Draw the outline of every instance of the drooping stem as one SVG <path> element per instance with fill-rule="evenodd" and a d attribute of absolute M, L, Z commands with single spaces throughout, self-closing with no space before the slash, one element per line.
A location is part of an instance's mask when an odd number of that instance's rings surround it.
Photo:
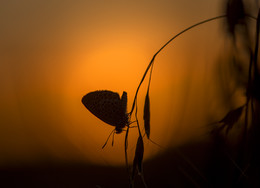
<path fill-rule="evenodd" d="M 257 66 L 258 54 L 259 44 L 259 40 L 260 24 L 260 8 L 259 10 L 257 19 L 256 30 L 256 39 L 255 50 L 254 59 L 255 71 L 257 71 Z"/>
<path fill-rule="evenodd" d="M 139 135 L 140 136 L 142 136 L 141 131 L 139 124 L 138 117 L 137 118 L 137 113 L 138 109 L 136 104 L 135 117 L 138 129 Z"/>
<path fill-rule="evenodd" d="M 189 27 L 180 32 L 176 35 L 173 37 L 168 41 L 155 53 L 148 66 L 144 73 L 144 74 L 137 88 L 134 99 L 131 110 L 129 114 L 130 114 L 130 117 L 134 109 L 134 107 L 136 103 L 136 101 L 137 95 L 141 85 L 143 82 L 145 78 L 147 73 L 154 61 L 156 56 L 171 42 L 176 38 L 187 31 L 195 27 L 208 22 L 222 18 L 226 17 L 226 15 L 222 15 L 220 16 L 214 17 L 200 22 Z"/>
<path fill-rule="evenodd" d="M 152 63 L 151 68 L 149 79 L 147 91 L 148 94 L 149 92 L 151 82 L 152 72 L 154 63 Z"/>
<path fill-rule="evenodd" d="M 251 96 L 251 89 L 252 85 L 251 81 L 252 83 L 251 79 L 253 60 L 253 53 L 251 49 L 250 52 L 250 59 L 249 66 L 248 79 L 247 92 L 247 96 L 245 108 L 245 120 L 244 135 L 243 135 L 245 140 L 246 137 L 248 124 L 248 109 L 249 103 Z"/>
<path fill-rule="evenodd" d="M 125 159 L 127 171 L 127 173 L 129 177 L 129 184 L 131 188 L 132 188 L 132 180 L 129 167 L 128 162 L 127 147 L 128 149 L 128 140 L 129 126 L 128 126 L 126 131 L 125 140 Z"/>
<path fill-rule="evenodd" d="M 260 24 L 260 9 L 259 9 L 257 18 L 251 17 L 253 16 L 247 16 L 249 17 L 257 20 L 256 27 L 256 37 L 255 35 L 256 40 L 254 52 L 252 51 L 254 50 L 250 50 L 250 59 L 248 76 L 247 95 L 246 108 L 245 121 L 245 125 L 244 138 L 246 138 L 247 129 L 248 125 L 248 117 L 249 103 L 251 99 L 251 105 L 252 115 L 254 111 L 253 106 L 252 96 L 253 88 L 256 87 L 252 81 L 252 67 L 254 71 L 253 77 L 254 76 L 253 80 L 254 79 L 258 79 L 258 70 L 257 66 L 258 58 L 259 40 Z"/>

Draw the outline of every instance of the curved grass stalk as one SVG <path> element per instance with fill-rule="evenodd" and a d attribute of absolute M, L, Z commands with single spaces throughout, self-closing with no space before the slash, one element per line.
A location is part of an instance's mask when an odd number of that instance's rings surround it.
<path fill-rule="evenodd" d="M 131 110 L 129 114 L 130 114 L 130 117 L 134 109 L 134 107 L 136 103 L 138 91 L 139 91 L 140 87 L 142 84 L 145 78 L 148 71 L 154 62 L 155 59 L 158 54 L 171 42 L 176 38 L 187 31 L 195 27 L 208 22 L 219 19 L 227 17 L 225 16 L 227 15 L 222 15 L 220 16 L 214 17 L 200 22 L 189 27 L 180 32 L 176 35 L 173 37 L 168 41 L 155 53 L 146 69 L 144 74 L 137 88 L 136 92 L 132 106 Z"/>

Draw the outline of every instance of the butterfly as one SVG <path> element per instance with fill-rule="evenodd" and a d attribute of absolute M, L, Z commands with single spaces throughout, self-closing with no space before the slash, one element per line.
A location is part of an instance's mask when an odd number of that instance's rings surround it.
<path fill-rule="evenodd" d="M 115 132 L 118 134 L 122 132 L 124 127 L 129 126 L 129 116 L 126 112 L 127 106 L 127 93 L 124 91 L 120 99 L 119 94 L 111 91 L 105 90 L 99 90 L 101 91 L 97 91 L 91 92 L 82 97 L 82 102 L 83 104 L 91 113 L 104 122 L 110 125 L 115 126 Z"/>

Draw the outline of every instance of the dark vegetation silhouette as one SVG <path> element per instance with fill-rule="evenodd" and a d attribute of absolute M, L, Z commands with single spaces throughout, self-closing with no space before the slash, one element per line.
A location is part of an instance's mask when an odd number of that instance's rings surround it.
<path fill-rule="evenodd" d="M 156 56 L 170 43 L 176 38 L 187 31 L 202 24 L 219 19 L 225 19 L 226 25 L 226 32 L 231 39 L 232 43 L 233 52 L 230 56 L 231 61 L 227 62 L 232 68 L 231 70 L 235 76 L 229 79 L 233 79 L 236 83 L 235 87 L 224 90 L 225 86 L 220 91 L 226 98 L 226 105 L 229 105 L 230 111 L 220 120 L 207 126 L 211 129 L 211 133 L 213 140 L 214 151 L 208 161 L 212 164 L 203 173 L 189 160 L 185 160 L 194 171 L 203 179 L 204 183 L 201 184 L 193 180 L 183 169 L 181 170 L 193 184 L 199 187 L 205 185 L 211 187 L 260 187 L 259 158 L 258 150 L 259 146 L 259 129 L 260 124 L 259 119 L 260 79 L 258 63 L 259 34 L 260 24 L 260 11 L 256 17 L 247 12 L 244 7 L 244 2 L 241 0 L 228 0 L 226 3 L 226 14 L 202 21 L 187 28 L 173 37 L 154 54 L 137 88 L 131 110 L 127 116 L 131 119 L 133 112 L 135 111 L 134 123 L 136 122 L 139 134 L 137 141 L 132 169 L 128 166 L 127 141 L 130 126 L 128 120 L 124 122 L 124 125 L 118 124 L 114 120 L 112 124 L 107 121 L 104 121 L 115 126 L 116 133 L 121 133 L 123 127 L 127 127 L 125 138 L 125 155 L 126 165 L 129 176 L 129 186 L 133 188 L 136 171 L 140 175 L 144 187 L 147 187 L 144 177 L 143 170 L 143 163 L 144 145 L 143 140 L 145 137 L 150 141 L 150 101 L 149 92 L 152 75 L 152 71 Z M 144 129 L 145 133 L 142 133 L 137 114 L 138 109 L 137 100 L 138 92 L 149 71 L 150 73 L 143 111 Z M 245 91 L 246 101 L 243 105 L 233 108 L 236 104 L 232 100 L 232 91 L 242 88 Z M 237 139 L 235 146 L 229 144 L 229 134 L 238 124 L 242 124 L 241 133 Z M 252 21 L 256 22 L 254 36 L 251 36 L 249 23 L 247 23 Z M 87 104 L 91 99 L 84 100 L 83 97 L 82 103 L 89 109 Z M 226 178 L 219 180 L 218 177 L 225 173 Z M 241 58 L 241 54 L 249 59 L 246 62 Z M 179 151 L 178 154 L 184 159 L 187 157 Z M 241 123 L 242 114 L 245 118 Z M 204 173 L 211 174 L 211 176 L 203 175 Z M 120 120 L 120 117 L 115 117 L 117 121 Z M 120 104 L 113 107 L 120 108 Z M 125 116 L 125 109 L 121 115 Z M 98 117 L 94 112 L 90 109 L 91 112 Z M 243 69 L 246 65 L 248 69 Z M 118 95 L 118 102 L 120 100 Z M 226 80 L 228 83 L 230 80 Z"/>
<path fill-rule="evenodd" d="M 228 172 L 230 176 L 227 180 L 220 183 L 216 181 L 211 181 L 216 185 L 223 185 L 231 187 L 260 187 L 259 154 L 258 150 L 260 142 L 260 132 L 259 125 L 260 127 L 259 117 L 260 113 L 259 108 L 259 91 L 260 87 L 258 58 L 259 48 L 260 10 L 256 18 L 245 10 L 245 1 L 239 0 L 228 0 L 226 8 L 227 16 L 226 20 L 227 26 L 227 32 L 231 40 L 232 53 L 228 55 L 229 62 L 227 62 L 230 70 L 230 75 L 234 75 L 227 81 L 233 81 L 237 84 L 232 88 L 228 88 L 222 82 L 223 99 L 226 105 L 230 110 L 223 119 L 216 123 L 219 125 L 213 128 L 212 135 L 215 140 L 217 150 L 214 154 L 219 157 L 228 158 L 229 162 L 222 171 Z M 238 105 L 232 100 L 233 92 L 240 89 L 243 89 L 246 100 L 244 105 L 233 108 Z M 229 144 L 229 132 L 235 128 L 241 132 L 235 141 L 235 145 Z M 254 21 L 255 28 L 253 34 L 251 34 L 252 28 L 250 27 L 252 21 Z M 215 166 L 220 174 L 222 170 Z M 219 155 L 220 151 L 225 154 Z M 225 133 L 223 136 L 223 131 L 225 128 Z"/>

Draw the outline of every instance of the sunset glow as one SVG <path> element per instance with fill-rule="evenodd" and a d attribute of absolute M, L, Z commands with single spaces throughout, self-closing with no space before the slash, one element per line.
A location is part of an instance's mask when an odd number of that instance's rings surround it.
<path fill-rule="evenodd" d="M 72 5 L 68 2 L 59 7 L 55 4 L 51 5 L 52 9 L 48 10 L 48 3 L 39 2 L 32 5 L 28 4 L 14 6 L 7 3 L 6 7 L 10 9 L 10 15 L 7 19 L 4 34 L 1 39 L 1 72 L 0 83 L 4 87 L 2 91 L 0 145 L 1 151 L 0 164 L 11 164 L 15 161 L 28 162 L 42 160 L 46 157 L 52 160 L 70 160 L 102 165 L 124 165 L 124 133 L 115 136 L 115 145 L 111 148 L 111 141 L 103 151 L 101 148 L 109 134 L 115 128 L 99 120 L 82 105 L 81 98 L 88 92 L 99 90 L 109 90 L 118 92 L 120 96 L 124 90 L 128 93 L 128 111 L 130 111 L 136 90 L 146 68 L 155 52 L 174 35 L 189 26 L 199 21 L 218 15 L 217 5 L 217 1 L 205 1 L 195 2 L 198 7 L 194 10 L 193 0 L 186 5 L 172 1 L 160 2 L 152 1 L 135 3 L 131 2 L 125 3 L 114 1 L 110 3 L 103 1 L 88 1 L 84 4 L 79 2 Z M 215 51 L 222 45 L 215 40 L 219 35 L 217 29 L 220 22 L 217 21 L 191 31 L 177 39 L 158 55 L 155 61 L 150 93 L 151 103 L 151 139 L 165 148 L 170 148 L 202 134 L 202 129 L 197 129 L 207 122 L 203 117 L 206 103 L 214 94 L 215 88 L 209 72 L 214 65 Z M 164 150 L 145 139 L 145 159 L 151 158 Z M 147 83 L 146 79 L 138 94 L 138 112 L 139 120 L 143 125 L 142 114 Z M 129 133 L 130 139 L 129 156 L 133 157 L 137 134 L 137 129 L 132 128 Z M 204 90 L 207 84 L 212 86 L 210 93 Z M 48 16 L 52 21 L 47 20 L 45 11 L 49 12 Z M 27 27 L 19 25 L 19 20 L 24 23 Z M 217 42 L 214 47 L 208 42 Z M 194 127 L 190 126 L 190 122 L 195 122 Z M 18 19 L 18 13 L 22 14 Z"/>

